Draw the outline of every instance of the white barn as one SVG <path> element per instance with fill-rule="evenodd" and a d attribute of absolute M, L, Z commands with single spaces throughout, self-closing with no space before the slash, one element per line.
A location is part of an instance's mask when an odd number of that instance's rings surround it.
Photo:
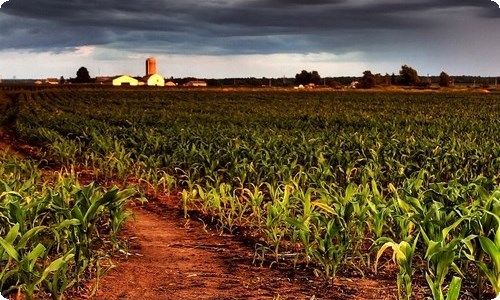
<path fill-rule="evenodd" d="M 117 77 L 112 80 L 112 85 L 115 86 L 129 85 L 130 86 L 137 86 L 139 83 L 140 82 L 136 79 L 130 76 L 126 75 L 122 75 Z"/>
<path fill-rule="evenodd" d="M 160 75 L 155 73 L 144 77 L 143 79 L 144 83 L 148 86 L 163 86 L 165 85 L 165 81 L 163 77 Z"/>

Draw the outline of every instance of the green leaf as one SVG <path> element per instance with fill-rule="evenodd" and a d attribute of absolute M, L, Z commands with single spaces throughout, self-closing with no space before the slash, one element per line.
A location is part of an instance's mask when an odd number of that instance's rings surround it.
<path fill-rule="evenodd" d="M 105 194 L 102 198 L 98 200 L 93 202 L 85 214 L 84 219 L 83 217 L 84 223 L 90 222 L 95 219 L 97 215 L 96 215 L 99 210 L 100 206 L 107 205 L 115 200 L 117 196 L 118 190 L 117 188 L 113 188 Z"/>
<path fill-rule="evenodd" d="M 461 288 L 462 278 L 454 276 L 451 282 L 447 293 L 446 300 L 457 300 L 459 297 Z"/>
<path fill-rule="evenodd" d="M 68 261 L 74 257 L 74 253 L 70 252 L 65 255 L 53 261 L 44 271 L 41 277 L 38 281 L 37 284 L 41 283 L 49 274 L 57 271 L 66 265 Z"/>
<path fill-rule="evenodd" d="M 471 241 L 477 237 L 477 235 L 470 235 L 463 239 L 462 238 L 462 242 L 466 247 L 469 252 L 464 254 L 470 259 L 469 256 L 473 257 L 475 250 L 475 248 Z M 471 259 L 474 260 L 474 259 L 475 258 Z"/>
<path fill-rule="evenodd" d="M 427 282 L 431 290 L 433 297 L 434 300 L 443 300 L 443 295 L 440 289 L 436 287 L 436 286 L 431 277 L 427 272 L 425 275 L 425 277 Z"/>
<path fill-rule="evenodd" d="M 301 231 L 306 232 L 310 232 L 309 227 L 306 226 L 305 222 L 300 221 L 296 219 L 288 218 L 286 218 L 285 221 L 291 225 L 295 227 Z"/>
<path fill-rule="evenodd" d="M 81 225 L 81 221 L 75 218 L 71 219 L 69 219 L 65 220 L 59 224 L 58 225 L 56 228 L 59 230 L 65 228 L 72 226 L 76 226 Z"/>
<path fill-rule="evenodd" d="M 463 218 L 460 218 L 451 225 L 447 227 L 442 230 L 442 237 L 444 241 L 447 237 L 450 231 L 456 228 L 461 222 L 465 220 L 465 217 L 461 217 Z"/>
<path fill-rule="evenodd" d="M 394 253 L 396 251 L 396 247 L 397 249 L 399 245 L 392 241 L 389 241 L 382 245 L 382 246 L 378 251 L 376 256 L 375 267 L 375 272 L 377 272 L 378 261 L 385 251 L 385 250 L 389 248 L 389 247 L 393 249 Z M 395 258 L 395 254 L 393 254 L 393 258 Z"/>
<path fill-rule="evenodd" d="M 16 192 L 12 191 L 8 191 L 6 192 L 2 192 L 0 195 L 0 201 L 2 198 L 6 198 L 8 196 L 14 196 L 19 198 L 22 199 L 22 195 Z"/>
<path fill-rule="evenodd" d="M 19 261 L 19 255 L 18 253 L 12 244 L 8 243 L 7 241 L 0 237 L 0 246 L 7 252 L 9 256 L 17 261 Z"/>
<path fill-rule="evenodd" d="M 381 196 L 380 192 L 379 191 L 376 183 L 374 179 L 372 179 L 371 184 L 373 194 L 376 198 L 380 198 Z"/>
<path fill-rule="evenodd" d="M 499 225 L 495 235 L 495 245 L 498 247 L 496 248 L 500 248 L 500 222 Z"/>
<path fill-rule="evenodd" d="M 406 196 L 405 198 L 405 202 L 411 205 L 411 207 L 416 208 L 418 208 L 419 213 L 420 212 L 422 211 L 422 207 L 419 199 L 410 196 Z M 415 210 L 414 208 L 413 210 Z"/>
<path fill-rule="evenodd" d="M 497 272 L 499 272 L 500 274 L 500 249 L 489 239 L 485 237 L 480 236 L 479 239 L 481 247 L 491 258 L 496 268 Z"/>
<path fill-rule="evenodd" d="M 19 222 L 18 224 L 17 222 L 9 231 L 6 236 L 5 239 L 5 241 L 9 243 L 13 243 L 14 241 L 17 237 L 19 232 L 20 226 Z"/>
<path fill-rule="evenodd" d="M 21 238 L 17 246 L 17 249 L 21 249 L 25 248 L 27 243 L 31 238 L 35 236 L 36 237 L 39 232 L 47 228 L 46 226 L 38 226 L 36 227 L 35 227 L 26 232 Z"/>
<path fill-rule="evenodd" d="M 352 183 L 350 184 L 349 184 L 345 191 L 344 204 L 345 204 L 352 201 L 353 196 L 355 195 L 358 189 L 358 187 L 356 184 Z"/>
<path fill-rule="evenodd" d="M 456 254 L 452 251 L 442 251 L 444 252 L 440 252 L 440 254 L 438 258 L 439 259 L 437 265 L 436 272 L 436 276 L 439 280 L 439 283 L 442 284 L 449 270 L 449 268 L 454 260 Z"/>
<path fill-rule="evenodd" d="M 334 209 L 326 204 L 323 203 L 318 201 L 315 201 L 311 203 L 313 206 L 321 208 L 324 211 L 331 214 L 335 214 L 336 213 Z"/>
<path fill-rule="evenodd" d="M 432 240 L 429 240 L 427 250 L 425 256 L 428 260 L 429 259 L 433 256 L 440 252 L 442 248 L 440 243 L 436 242 Z"/>
<path fill-rule="evenodd" d="M 117 201 L 121 201 L 129 198 L 136 194 L 138 192 L 134 189 L 130 188 L 129 189 L 125 189 L 121 191 L 119 191 L 116 195 L 116 197 Z"/>
<path fill-rule="evenodd" d="M 37 259 L 44 253 L 46 249 L 43 245 L 39 243 L 29 254 L 25 257 L 21 261 L 23 265 L 27 263 L 29 268 L 25 270 L 31 273 L 35 264 Z"/>
<path fill-rule="evenodd" d="M 81 207 L 79 207 L 75 205 L 71 211 L 71 215 L 75 218 L 79 220 L 82 223 L 84 223 L 84 216 L 80 208 Z"/>

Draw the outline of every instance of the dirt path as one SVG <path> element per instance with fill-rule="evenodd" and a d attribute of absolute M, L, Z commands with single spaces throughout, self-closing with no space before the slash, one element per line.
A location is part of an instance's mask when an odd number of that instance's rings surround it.
<path fill-rule="evenodd" d="M 394 281 L 381 282 L 367 279 L 339 280 L 333 285 L 325 285 L 321 279 L 315 278 L 308 272 L 301 271 L 294 273 L 292 269 L 278 270 L 253 265 L 253 248 L 230 237 L 222 236 L 204 227 L 201 222 L 183 219 L 177 209 L 153 203 L 142 207 L 134 207 L 137 221 L 127 223 L 124 237 L 130 241 L 130 258 L 115 261 L 117 267 L 109 272 L 101 282 L 101 287 L 94 299 L 232 299 L 388 299 L 393 292 Z"/>
<path fill-rule="evenodd" d="M 130 222 L 127 226 L 127 236 L 132 239 L 129 252 L 135 254 L 128 259 L 117 262 L 118 267 L 108 273 L 101 283 L 102 288 L 94 299 L 272 299 L 278 295 L 290 297 L 292 294 L 294 299 L 310 299 L 315 292 L 301 284 L 296 284 L 297 279 L 284 278 L 278 271 L 252 266 L 253 253 L 245 246 L 227 237 L 222 237 L 211 231 L 205 232 L 202 225 L 196 222 L 180 219 L 176 211 L 162 210 L 161 216 L 148 211 L 144 208 L 134 208 L 137 222 Z"/>

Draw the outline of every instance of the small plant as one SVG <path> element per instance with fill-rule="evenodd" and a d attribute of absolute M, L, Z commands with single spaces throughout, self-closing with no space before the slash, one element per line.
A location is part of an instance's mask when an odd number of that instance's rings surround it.
<path fill-rule="evenodd" d="M 392 248 L 393 252 L 393 261 L 398 265 L 399 269 L 397 278 L 398 294 L 398 299 L 411 299 L 412 295 L 412 278 L 414 270 L 412 266 L 412 262 L 419 236 L 417 234 L 412 244 L 402 240 L 399 244 L 387 238 L 382 238 L 377 241 L 379 243 L 385 242 L 377 253 L 375 264 L 375 270 L 376 272 L 379 259 L 388 248 Z"/>

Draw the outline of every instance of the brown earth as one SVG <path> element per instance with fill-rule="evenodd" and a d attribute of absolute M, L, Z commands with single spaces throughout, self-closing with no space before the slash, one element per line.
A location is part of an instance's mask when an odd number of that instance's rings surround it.
<path fill-rule="evenodd" d="M 12 155 L 21 158 L 25 157 L 22 154 L 15 151 L 11 149 L 14 144 L 14 140 L 12 139 L 10 135 L 5 128 L 1 127 L 0 128 L 0 151 L 9 154 L 7 155 Z"/>
<path fill-rule="evenodd" d="M 184 219 L 178 209 L 170 206 L 175 203 L 163 204 L 153 202 L 142 206 L 132 208 L 136 216 L 136 221 L 127 223 L 123 238 L 129 242 L 129 257 L 115 260 L 116 267 L 107 274 L 100 283 L 101 288 L 93 299 L 229 299 L 390 299 L 395 292 L 395 279 L 388 280 L 361 278 L 339 278 L 332 285 L 325 283 L 322 279 L 314 277 L 309 270 L 296 270 L 286 265 L 275 265 L 271 268 L 253 264 L 254 249 L 245 243 L 232 236 L 221 236 L 198 220 Z"/>

